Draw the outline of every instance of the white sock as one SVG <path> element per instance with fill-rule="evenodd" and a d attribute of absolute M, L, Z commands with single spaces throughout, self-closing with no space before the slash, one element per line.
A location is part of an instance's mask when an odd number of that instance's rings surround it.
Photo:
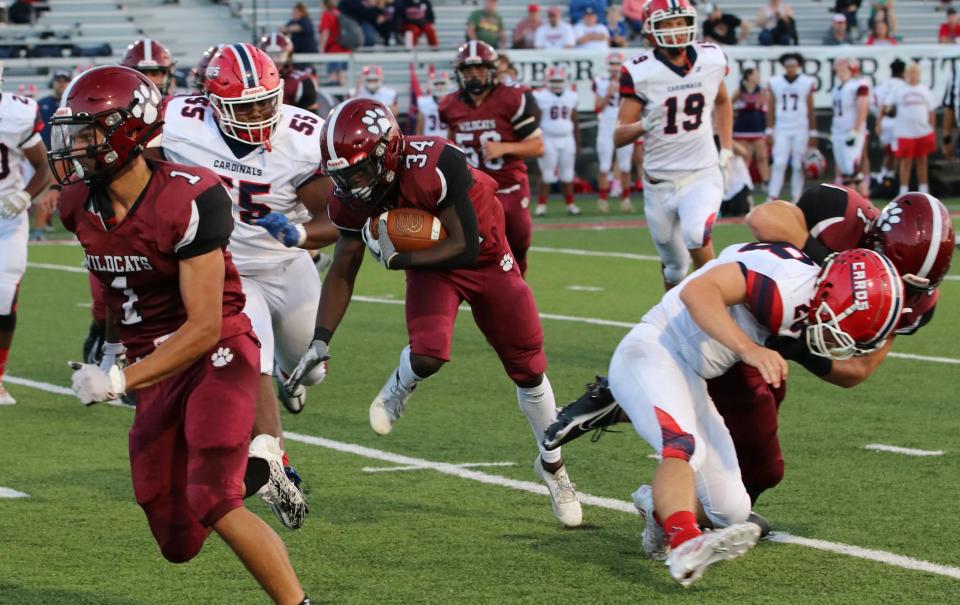
<path fill-rule="evenodd" d="M 899 195 L 902 195 L 908 193 L 908 187 L 909 186 L 901 184 L 899 190 Z"/>
<path fill-rule="evenodd" d="M 919 185 L 919 192 L 924 193 L 929 193 L 929 184 L 927 183 L 922 183 L 920 184 Z"/>
<path fill-rule="evenodd" d="M 408 344 L 402 351 L 400 357 L 400 363 L 397 370 L 400 386 L 409 391 L 413 390 L 419 382 L 424 379 L 415 374 L 412 368 L 410 360 L 410 347 Z"/>
<path fill-rule="evenodd" d="M 517 387 L 517 395 L 520 408 L 527 418 L 533 431 L 542 460 L 548 463 L 558 462 L 562 459 L 561 448 L 550 451 L 545 450 L 541 444 L 545 429 L 551 425 L 557 419 L 557 410 L 553 391 L 548 378 L 544 374 L 542 383 L 538 386 L 530 388 Z"/>

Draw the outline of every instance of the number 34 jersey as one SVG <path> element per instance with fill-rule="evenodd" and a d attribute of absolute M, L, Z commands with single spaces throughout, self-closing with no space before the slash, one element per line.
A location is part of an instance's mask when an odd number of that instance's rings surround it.
<path fill-rule="evenodd" d="M 727 71 L 727 58 L 717 45 L 702 43 L 695 43 L 685 48 L 688 61 L 686 67 L 677 67 L 658 49 L 644 51 L 621 66 L 620 98 L 633 98 L 644 104 L 643 117 L 660 114 L 660 119 L 653 130 L 644 134 L 644 171 L 655 179 L 669 180 L 683 174 L 718 166 L 718 153 L 713 140 L 713 119 L 714 103 L 720 86 Z"/>
<path fill-rule="evenodd" d="M 228 245 L 240 274 L 249 274 L 281 266 L 304 252 L 298 248 L 288 248 L 253 222 L 274 211 L 283 214 L 296 223 L 306 222 L 311 215 L 297 198 L 297 189 L 319 175 L 320 161 L 320 132 L 323 120 L 311 113 L 288 105 L 281 106 L 282 118 L 270 141 L 270 150 L 260 145 L 238 158 L 226 143 L 205 97 L 175 97 L 166 106 L 161 146 L 166 159 L 182 164 L 205 167 L 218 174 L 233 198 L 233 214 L 236 225 Z"/>

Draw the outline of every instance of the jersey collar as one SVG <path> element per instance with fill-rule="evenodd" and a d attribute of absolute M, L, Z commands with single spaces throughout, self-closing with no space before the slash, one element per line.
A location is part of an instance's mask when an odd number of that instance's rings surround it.
<path fill-rule="evenodd" d="M 693 45 L 688 45 L 685 50 L 687 62 L 685 66 L 680 67 L 671 62 L 669 58 L 658 48 L 654 50 L 654 57 L 679 76 L 683 77 L 688 74 L 696 62 L 697 56 L 695 49 Z"/>

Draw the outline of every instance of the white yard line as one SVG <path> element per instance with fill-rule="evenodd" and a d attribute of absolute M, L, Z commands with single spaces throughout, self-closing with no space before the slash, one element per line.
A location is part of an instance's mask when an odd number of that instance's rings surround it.
<path fill-rule="evenodd" d="M 0 486 L 0 498 L 7 499 L 15 499 L 30 498 L 29 494 L 15 490 L 11 488 L 5 487 Z"/>
<path fill-rule="evenodd" d="M 534 252 L 558 254 L 592 257 L 617 258 L 645 261 L 652 261 L 661 262 L 660 256 L 639 254 L 633 253 L 599 251 L 569 248 L 562 248 L 538 246 L 530 246 L 529 251 Z"/>
<path fill-rule="evenodd" d="M 44 269 L 57 270 L 75 273 L 81 273 L 85 274 L 89 271 L 83 267 L 47 263 L 29 262 L 27 264 L 28 267 Z"/>
<path fill-rule="evenodd" d="M 912 456 L 927 457 L 943 456 L 945 452 L 941 450 L 926 450 L 902 447 L 883 444 L 866 444 L 863 449 L 895 453 Z"/>
<path fill-rule="evenodd" d="M 570 285 L 565 288 L 570 291 L 583 292 L 601 292 L 606 290 L 602 287 L 593 286 L 575 285 Z"/>
<path fill-rule="evenodd" d="M 384 467 L 363 467 L 361 471 L 369 473 L 407 471 L 422 470 L 430 470 L 426 467 L 417 465 L 408 465 L 404 466 Z M 491 462 L 487 463 L 464 463 L 454 465 L 462 468 L 495 467 L 504 467 L 515 466 L 515 462 Z"/>

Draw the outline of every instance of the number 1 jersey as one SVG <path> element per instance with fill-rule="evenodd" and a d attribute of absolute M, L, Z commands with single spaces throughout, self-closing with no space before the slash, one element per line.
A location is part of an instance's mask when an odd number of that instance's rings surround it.
<path fill-rule="evenodd" d="M 714 104 L 720 86 L 727 71 L 727 58 L 717 45 L 702 43 L 694 43 L 686 48 L 687 64 L 683 67 L 674 66 L 659 49 L 646 50 L 621 66 L 620 98 L 633 98 L 644 104 L 643 117 L 656 112 L 661 114 L 661 119 L 653 130 L 644 134 L 644 171 L 654 179 L 670 180 L 682 174 L 718 166 L 718 153 L 714 140 L 713 120 Z"/>
<path fill-rule="evenodd" d="M 205 97 L 176 97 L 166 106 L 161 145 L 165 158 L 178 163 L 208 168 L 218 174 L 233 198 L 233 215 L 236 222 L 229 247 L 240 274 L 248 274 L 282 266 L 304 252 L 298 248 L 288 248 L 253 222 L 274 211 L 283 214 L 296 223 L 306 222 L 311 216 L 297 198 L 297 189 L 319 175 L 320 161 L 320 132 L 323 120 L 311 113 L 288 105 L 281 106 L 282 117 L 270 141 L 270 150 L 265 146 L 257 146 L 241 157 L 234 154 L 221 132 Z"/>

